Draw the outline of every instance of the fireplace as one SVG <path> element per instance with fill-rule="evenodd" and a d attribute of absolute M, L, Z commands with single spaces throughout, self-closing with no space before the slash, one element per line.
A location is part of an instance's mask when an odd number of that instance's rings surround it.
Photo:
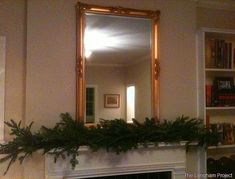
<path fill-rule="evenodd" d="M 106 152 L 105 150 L 100 150 L 96 152 L 90 151 L 88 147 L 81 147 L 80 152 L 78 157 L 79 163 L 73 171 L 68 159 L 64 160 L 60 158 L 55 164 L 53 156 L 47 154 L 45 161 L 45 178 L 50 179 L 59 179 L 66 178 L 70 179 L 81 178 L 91 178 L 98 179 L 96 178 L 111 179 L 121 179 L 123 175 L 133 177 L 137 175 L 141 175 L 145 176 L 152 175 L 160 175 L 165 176 L 166 179 L 181 179 L 185 178 L 186 164 L 186 154 L 185 145 L 181 143 L 175 144 L 167 144 L 163 143 L 158 146 L 152 146 L 147 148 L 143 147 L 129 151 L 125 153 L 118 154 Z M 159 178 L 164 179 L 163 176 Z"/>
<path fill-rule="evenodd" d="M 118 175 L 104 176 L 96 177 L 92 177 L 90 178 L 89 176 L 90 179 L 172 179 L 171 174 L 171 172 L 155 172 L 153 173 L 144 173 L 132 174 Z M 78 177 L 82 179 L 88 178 L 88 177 Z M 52 178 L 54 178 L 53 176 Z"/>
<path fill-rule="evenodd" d="M 171 179 L 171 172 L 152 172 L 154 173 L 150 172 L 152 173 L 144 173 L 132 174 L 122 175 L 106 176 L 91 178 L 94 179 Z"/>

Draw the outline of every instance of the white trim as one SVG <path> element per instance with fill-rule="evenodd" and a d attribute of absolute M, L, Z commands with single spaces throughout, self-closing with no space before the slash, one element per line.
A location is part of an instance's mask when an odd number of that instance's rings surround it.
<path fill-rule="evenodd" d="M 199 91 L 200 87 L 199 82 L 199 68 L 200 70 L 199 65 L 199 59 L 200 61 L 199 54 L 199 34 L 195 34 L 197 35 L 195 36 L 196 40 L 195 39 L 196 43 L 195 45 L 196 57 L 196 84 L 197 92 L 196 90 L 197 99 L 197 103 L 196 114 L 198 118 L 200 115 L 199 107 L 200 103 L 199 97 L 200 99 Z"/>
<path fill-rule="evenodd" d="M 207 152 L 201 148 L 202 149 L 197 150 L 197 161 L 198 159 L 197 164 L 198 167 L 196 168 L 199 170 L 195 171 L 199 174 L 207 173 Z M 203 177 L 199 178 L 202 179 L 203 179 Z"/>
<path fill-rule="evenodd" d="M 206 110 L 234 110 L 235 108 L 235 106 L 223 106 L 225 107 L 221 106 L 223 107 L 205 107 Z"/>
<path fill-rule="evenodd" d="M 205 68 L 205 71 L 208 72 L 235 72 L 235 69 L 225 69 L 211 68 Z"/>
<path fill-rule="evenodd" d="M 197 91 L 198 89 L 197 96 L 197 116 L 200 118 L 204 119 L 204 125 L 206 122 L 206 110 L 205 112 L 206 105 L 204 100 L 205 98 L 205 87 L 206 83 L 205 79 L 206 71 L 204 70 L 205 68 L 205 55 L 204 57 L 205 51 L 205 32 L 219 32 L 222 30 L 220 29 L 204 28 L 200 28 L 200 29 L 197 34 L 197 49 L 196 54 L 197 52 L 197 87 L 198 85 Z M 206 171 L 206 152 L 203 150 L 197 150 L 197 160 L 199 160 L 195 162 L 197 166 L 197 171 L 194 172 L 201 173 L 205 173 Z"/>
<path fill-rule="evenodd" d="M 45 162 L 45 179 L 59 179 L 66 178 L 70 179 L 81 178 L 85 178 L 116 175 L 127 174 L 140 173 L 161 172 L 170 171 L 172 174 L 172 179 L 181 179 L 185 178 L 186 166 L 186 155 L 185 142 L 176 144 L 172 143 L 162 143 L 162 147 L 158 147 L 154 146 L 146 148 L 142 147 L 128 151 L 128 152 L 117 155 L 113 153 L 108 153 L 104 150 L 100 150 L 94 153 L 90 149 L 85 146 L 79 149 L 80 152 L 78 157 L 79 163 L 73 171 L 71 168 L 70 159 L 63 160 L 58 158 L 57 163 L 54 163 L 54 158 L 50 155 L 46 155 Z"/>
<path fill-rule="evenodd" d="M 213 32 L 216 33 L 222 33 L 225 34 L 223 33 L 230 34 L 235 34 L 235 30 L 231 29 L 227 29 L 217 28 L 211 28 L 203 27 L 198 29 L 200 30 L 198 31 L 213 33 Z"/>
<path fill-rule="evenodd" d="M 210 146 L 209 145 L 208 150 L 212 150 L 217 149 L 215 150 L 222 149 L 231 149 L 229 148 L 234 149 L 235 148 L 235 144 L 231 144 L 233 145 L 222 145 L 214 146 Z"/>
<path fill-rule="evenodd" d="M 6 37 L 4 36 L 0 36 L 0 143 L 3 143 L 4 141 L 4 126 L 5 112 L 4 108 L 5 110 L 5 70 L 6 52 Z"/>
<path fill-rule="evenodd" d="M 137 112 L 136 107 L 136 85 L 134 84 L 128 84 L 126 85 L 125 94 L 125 100 L 126 104 L 125 111 L 126 115 L 125 113 L 126 118 L 126 122 L 129 123 L 133 123 L 133 119 L 132 121 L 133 117 L 131 120 L 128 120 L 128 114 L 127 116 L 128 110 L 128 99 L 127 101 L 128 96 L 127 91 L 129 87 L 134 87 L 135 96 L 133 97 L 135 98 L 134 101 L 134 119 L 136 116 L 136 110 Z"/>
<path fill-rule="evenodd" d="M 64 178 L 68 179 L 87 178 L 99 177 L 106 176 L 125 175 L 130 174 L 146 173 L 159 172 L 168 172 L 168 171 L 172 173 L 172 175 L 185 175 L 185 163 L 183 162 L 173 162 L 170 164 L 164 164 L 164 163 L 153 165 L 143 165 L 128 167 L 129 168 L 124 167 L 106 168 L 89 170 L 89 169 L 83 171 L 79 173 L 79 178 L 76 171 L 62 171 L 54 173 L 55 175 L 52 174 L 52 177 L 58 178 L 62 177 L 64 179 Z M 64 176 L 62 175 L 66 173 L 70 173 L 68 175 Z M 51 179 L 51 175 L 50 178 Z"/>
<path fill-rule="evenodd" d="M 164 142 L 160 142 L 156 145 L 155 143 L 148 143 L 148 149 L 154 148 L 158 147 L 159 149 L 164 148 L 174 148 L 185 147 L 185 146 L 187 142 L 188 141 L 179 141 L 181 142 L 177 142 L 173 143 L 174 142 L 168 143 Z M 87 146 L 80 146 L 79 151 L 80 152 L 86 152 L 90 151 L 89 147 Z M 198 144 L 198 142 L 193 142 L 188 145 L 190 146 L 194 146 L 195 148 Z M 147 148 L 144 145 L 140 144 L 138 145 L 138 149 L 145 148 Z"/>

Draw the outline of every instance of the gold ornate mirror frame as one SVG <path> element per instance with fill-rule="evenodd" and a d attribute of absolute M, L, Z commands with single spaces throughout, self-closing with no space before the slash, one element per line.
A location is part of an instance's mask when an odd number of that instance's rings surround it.
<path fill-rule="evenodd" d="M 151 79 L 152 85 L 151 94 L 152 102 L 151 100 L 152 108 L 152 115 L 157 121 L 159 118 L 159 71 L 160 73 L 158 54 L 158 26 L 160 11 L 142 10 L 133 9 L 120 7 L 107 7 L 95 5 L 86 4 L 78 2 L 76 7 L 77 25 L 77 35 L 76 39 L 77 43 L 76 54 L 76 119 L 81 121 L 85 121 L 84 115 L 85 111 L 85 64 L 84 45 L 84 41 L 85 19 L 84 17 L 86 13 L 100 14 L 109 15 L 121 16 L 132 17 L 144 18 L 152 20 L 152 29 L 151 36 L 152 43 L 151 54 L 152 58 L 151 59 Z"/>

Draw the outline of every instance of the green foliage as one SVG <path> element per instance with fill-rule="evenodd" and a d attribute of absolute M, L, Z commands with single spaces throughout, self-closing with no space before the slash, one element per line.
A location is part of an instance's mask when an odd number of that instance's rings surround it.
<path fill-rule="evenodd" d="M 21 127 L 21 121 L 17 124 L 15 121 L 5 122 L 6 125 L 11 128 L 11 133 L 14 137 L 12 141 L 0 145 L 0 154 L 5 154 L 3 158 L 0 159 L 0 163 L 2 162 L 9 161 L 5 174 L 7 172 L 12 163 L 13 163 L 18 159 L 22 163 L 26 157 L 31 155 L 38 150 L 43 150 L 43 154 L 50 154 L 54 155 L 55 162 L 60 157 L 64 159 L 68 156 L 72 156 L 70 162 L 73 168 L 78 164 L 77 156 L 79 155 L 79 146 L 89 146 L 94 151 L 101 149 L 106 149 L 107 152 L 114 152 L 118 154 L 138 147 L 138 145 L 143 145 L 146 147 L 153 143 L 157 145 L 160 142 L 174 142 L 187 141 L 187 144 L 197 141 L 199 145 L 203 146 L 211 144 L 218 144 L 218 134 L 210 131 L 206 129 L 201 121 L 197 119 L 182 116 L 177 118 L 175 121 L 169 121 L 165 120 L 162 122 L 157 122 L 153 119 L 146 118 L 144 123 L 141 123 L 136 120 L 133 120 L 133 124 L 127 124 L 123 119 L 107 120 L 102 120 L 96 127 L 88 128 L 81 122 L 75 120 L 67 113 L 63 113 L 61 116 L 61 121 L 56 124 L 54 128 L 49 128 L 42 126 L 40 130 L 33 133 L 31 130 L 32 122 L 29 126 Z"/>

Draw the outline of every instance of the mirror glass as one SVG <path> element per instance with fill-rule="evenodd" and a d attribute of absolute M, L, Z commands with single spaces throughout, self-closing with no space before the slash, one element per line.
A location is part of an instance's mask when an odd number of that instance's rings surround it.
<path fill-rule="evenodd" d="M 152 27 L 152 23 L 151 19 L 143 18 L 119 16 L 99 14 L 89 13 L 85 13 L 84 18 L 84 44 L 85 66 L 85 123 L 97 123 L 101 119 L 124 119 L 128 122 L 132 122 L 132 117 L 141 122 L 144 121 L 146 117 L 152 117 L 151 104 L 151 48 L 152 44 L 151 39 Z"/>

